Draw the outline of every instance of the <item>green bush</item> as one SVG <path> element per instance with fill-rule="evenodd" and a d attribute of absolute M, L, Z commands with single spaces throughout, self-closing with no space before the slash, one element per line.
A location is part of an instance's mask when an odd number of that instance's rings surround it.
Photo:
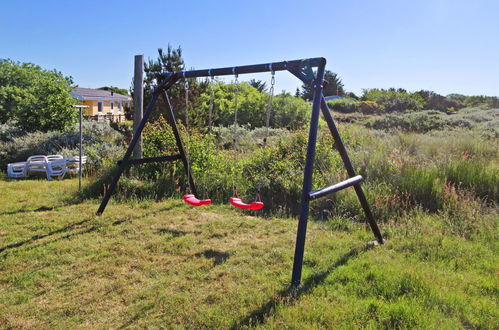
<path fill-rule="evenodd" d="M 327 103 L 331 110 L 342 113 L 352 113 L 356 111 L 356 109 L 355 102 L 349 99 L 336 99 L 338 100 L 328 101 Z"/>
<path fill-rule="evenodd" d="M 417 93 L 410 93 L 404 90 L 400 89 L 397 90 L 392 88 L 387 90 L 383 89 L 365 89 L 362 98 L 363 101 L 371 101 L 377 103 L 381 111 L 385 113 L 398 112 L 403 112 L 407 110 L 417 111 L 423 109 L 425 103 L 423 98 Z"/>
<path fill-rule="evenodd" d="M 275 128 L 284 128 L 294 130 L 302 128 L 309 123 L 311 114 L 311 104 L 299 97 L 295 97 L 289 94 L 284 93 L 275 96 L 273 99 L 270 125 Z"/>
<path fill-rule="evenodd" d="M 360 112 L 367 115 L 379 114 L 381 112 L 380 108 L 376 102 L 370 101 L 359 101 L 354 103 L 355 111 Z"/>
<path fill-rule="evenodd" d="M 442 130 L 452 128 L 472 128 L 473 122 L 468 119 L 460 117 L 449 117 L 448 115 L 435 111 L 424 111 L 420 112 L 404 114 L 390 114 L 380 117 L 369 119 L 365 122 L 366 127 L 375 129 L 386 130 L 400 130 L 410 132 L 424 133 L 436 130 Z"/>

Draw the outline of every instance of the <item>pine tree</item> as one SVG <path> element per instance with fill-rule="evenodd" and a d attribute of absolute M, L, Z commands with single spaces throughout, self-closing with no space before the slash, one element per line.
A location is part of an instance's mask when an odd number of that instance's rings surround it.
<path fill-rule="evenodd" d="M 144 110 L 151 98 L 154 89 L 158 83 L 157 78 L 158 74 L 168 72 L 176 72 L 185 70 L 185 64 L 182 55 L 182 50 L 180 46 L 174 49 L 169 43 L 166 52 L 162 48 L 158 48 L 158 56 L 156 60 L 149 59 L 144 65 Z M 185 121 L 185 81 L 182 79 L 169 88 L 167 92 L 174 112 L 177 118 Z M 198 83 L 195 77 L 188 79 L 189 91 L 189 109 L 196 106 L 199 101 L 199 97 L 206 88 L 206 83 Z M 160 114 L 164 115 L 167 110 L 167 105 L 163 97 L 159 97 L 153 110 L 151 119 L 157 118 Z M 132 80 L 131 93 L 133 97 L 133 82 Z"/>
<path fill-rule="evenodd" d="M 328 82 L 324 86 L 323 92 L 324 96 L 329 96 L 336 95 L 343 96 L 345 93 L 343 84 L 341 80 L 337 74 L 331 71 L 327 70 L 325 71 L 324 80 Z M 312 100 L 313 96 L 313 87 L 309 85 L 303 84 L 301 89 L 300 96 L 306 100 Z"/>

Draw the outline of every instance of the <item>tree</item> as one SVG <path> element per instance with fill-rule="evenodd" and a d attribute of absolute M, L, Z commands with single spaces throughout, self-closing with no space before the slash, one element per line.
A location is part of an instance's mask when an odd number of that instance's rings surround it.
<path fill-rule="evenodd" d="M 158 48 L 158 56 L 156 60 L 149 59 L 144 65 L 144 107 L 146 107 L 152 96 L 153 91 L 157 84 L 157 78 L 160 73 L 171 72 L 176 72 L 185 70 L 185 65 L 182 56 L 182 50 L 180 46 L 175 49 L 169 44 L 165 53 L 162 48 Z M 169 88 L 167 92 L 173 109 L 177 118 L 185 121 L 185 95 L 184 80 L 182 79 Z M 205 91 L 208 85 L 206 80 L 200 83 L 194 78 L 188 78 L 189 92 L 189 109 L 200 106 L 200 94 Z M 153 110 L 152 119 L 157 118 L 160 114 L 164 114 L 167 108 L 167 105 L 161 96 L 157 101 Z M 133 81 L 130 89 L 133 98 Z"/>
<path fill-rule="evenodd" d="M 266 90 L 266 83 L 261 81 L 261 80 L 252 79 L 249 81 L 249 85 L 252 86 L 258 90 L 258 91 L 262 92 Z"/>
<path fill-rule="evenodd" d="M 267 102 L 269 97 L 267 93 L 258 91 L 257 89 L 246 82 L 240 82 L 238 86 L 238 124 L 249 124 L 253 127 L 260 127 L 265 125 L 265 118 Z M 227 126 L 232 125 L 234 121 L 235 99 L 235 84 L 226 84 L 222 82 L 217 82 L 214 86 L 213 115 L 213 124 Z M 200 105 L 192 109 L 191 116 L 193 124 L 199 127 L 206 127 L 208 119 L 208 115 L 210 99 L 210 91 L 208 90 L 200 96 Z"/>
<path fill-rule="evenodd" d="M 327 83 L 324 84 L 323 92 L 324 96 L 330 96 L 335 95 L 344 96 L 345 92 L 344 90 L 344 86 L 341 80 L 337 74 L 331 71 L 327 70 L 325 72 L 324 79 Z M 303 99 L 311 101 L 313 97 L 313 87 L 307 84 L 303 84 L 300 95 Z"/>
<path fill-rule="evenodd" d="M 0 59 L 0 122 L 4 123 L 9 120 L 13 121 L 20 128 L 26 131 L 37 131 L 64 130 L 76 122 L 78 114 L 71 106 L 75 101 L 70 95 L 72 88 L 72 79 L 55 70 L 51 71 L 43 70 L 40 66 L 30 63 L 20 63 L 5 59 Z"/>
<path fill-rule="evenodd" d="M 99 90 L 103 90 L 112 92 L 118 94 L 128 96 L 129 94 L 128 90 L 121 88 L 109 86 L 110 87 L 106 86 L 98 88 Z"/>

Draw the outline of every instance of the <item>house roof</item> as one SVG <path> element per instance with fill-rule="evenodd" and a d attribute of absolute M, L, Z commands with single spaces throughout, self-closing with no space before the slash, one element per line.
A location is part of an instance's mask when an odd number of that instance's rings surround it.
<path fill-rule="evenodd" d="M 327 96 L 323 98 L 327 101 L 330 101 L 339 99 L 343 99 L 345 97 L 334 95 L 332 96 Z"/>
<path fill-rule="evenodd" d="M 77 98 L 81 100 L 88 100 L 111 101 L 131 101 L 132 99 L 131 97 L 123 95 L 109 91 L 97 89 L 86 88 L 82 88 L 78 87 L 71 92 L 71 96 Z"/>

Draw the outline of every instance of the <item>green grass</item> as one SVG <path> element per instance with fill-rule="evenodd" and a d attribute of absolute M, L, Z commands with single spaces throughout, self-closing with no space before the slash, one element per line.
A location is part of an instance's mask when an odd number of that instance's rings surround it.
<path fill-rule="evenodd" d="M 43 180 L 3 181 L 0 186 L 0 328 L 133 328 L 142 327 L 193 328 L 239 328 L 244 327 L 283 328 L 498 328 L 498 307 L 497 214 L 492 210 L 480 223 L 479 234 L 466 239 L 447 230 L 449 219 L 447 215 L 429 214 L 419 210 L 382 224 L 382 231 L 388 240 L 384 246 L 370 247 L 366 243 L 373 239 L 364 225 L 337 218 L 322 222 L 309 222 L 302 289 L 296 293 L 288 291 L 297 223 L 295 219 L 260 218 L 220 205 L 192 209 L 178 200 L 111 202 L 103 216 L 94 216 L 99 200 L 76 203 L 73 197 L 78 183 L 74 179 L 50 182 Z"/>

